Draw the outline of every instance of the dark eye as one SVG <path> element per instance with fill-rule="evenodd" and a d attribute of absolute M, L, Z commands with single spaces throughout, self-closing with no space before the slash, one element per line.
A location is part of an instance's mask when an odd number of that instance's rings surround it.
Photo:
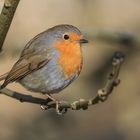
<path fill-rule="evenodd" d="M 65 34 L 64 34 L 63 38 L 66 40 L 70 39 L 69 38 L 69 35 Z"/>

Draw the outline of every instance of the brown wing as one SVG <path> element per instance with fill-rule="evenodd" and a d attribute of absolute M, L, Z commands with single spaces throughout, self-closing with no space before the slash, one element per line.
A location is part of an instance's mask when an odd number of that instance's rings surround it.
<path fill-rule="evenodd" d="M 42 55 L 37 55 L 38 54 L 28 57 L 28 59 L 24 57 L 21 57 L 13 67 L 9 73 L 1 87 L 2 88 L 3 88 L 8 84 L 12 82 L 17 81 L 24 77 L 32 72 L 37 70 L 41 68 L 45 65 L 47 64 L 50 59 L 48 58 L 43 58 Z"/>

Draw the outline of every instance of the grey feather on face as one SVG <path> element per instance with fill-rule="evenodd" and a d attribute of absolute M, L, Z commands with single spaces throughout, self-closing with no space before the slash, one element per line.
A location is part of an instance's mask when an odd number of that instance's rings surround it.
<path fill-rule="evenodd" d="M 52 35 L 55 36 L 57 38 L 62 38 L 65 33 L 69 32 L 73 32 L 79 35 L 81 35 L 81 34 L 80 30 L 76 27 L 72 25 L 65 24 L 59 25 L 58 25 L 48 29 L 47 31 L 49 35 L 49 32 L 52 37 Z"/>
<path fill-rule="evenodd" d="M 39 34 L 32 39 L 25 47 L 25 49 L 32 46 L 38 46 L 42 48 L 48 48 L 52 46 L 55 41 L 59 40 L 57 39 L 62 39 L 64 34 L 68 32 L 73 32 L 77 34 L 81 35 L 81 34 L 80 30 L 76 27 L 72 25 L 62 24 L 63 25 L 58 25 L 48 29 L 48 30 L 45 31 Z M 38 49 L 40 49 L 39 47 Z M 37 50 L 37 47 L 36 48 Z"/>

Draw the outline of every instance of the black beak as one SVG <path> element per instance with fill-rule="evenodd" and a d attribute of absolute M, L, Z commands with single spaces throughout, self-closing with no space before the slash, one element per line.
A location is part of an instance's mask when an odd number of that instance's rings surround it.
<path fill-rule="evenodd" d="M 84 39 L 80 39 L 79 42 L 80 43 L 88 43 L 88 40 Z"/>

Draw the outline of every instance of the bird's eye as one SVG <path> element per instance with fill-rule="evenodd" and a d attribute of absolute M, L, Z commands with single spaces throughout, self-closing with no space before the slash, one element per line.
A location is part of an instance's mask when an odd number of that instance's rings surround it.
<path fill-rule="evenodd" d="M 65 34 L 64 34 L 63 38 L 66 40 L 70 39 L 69 38 L 69 35 Z"/>

